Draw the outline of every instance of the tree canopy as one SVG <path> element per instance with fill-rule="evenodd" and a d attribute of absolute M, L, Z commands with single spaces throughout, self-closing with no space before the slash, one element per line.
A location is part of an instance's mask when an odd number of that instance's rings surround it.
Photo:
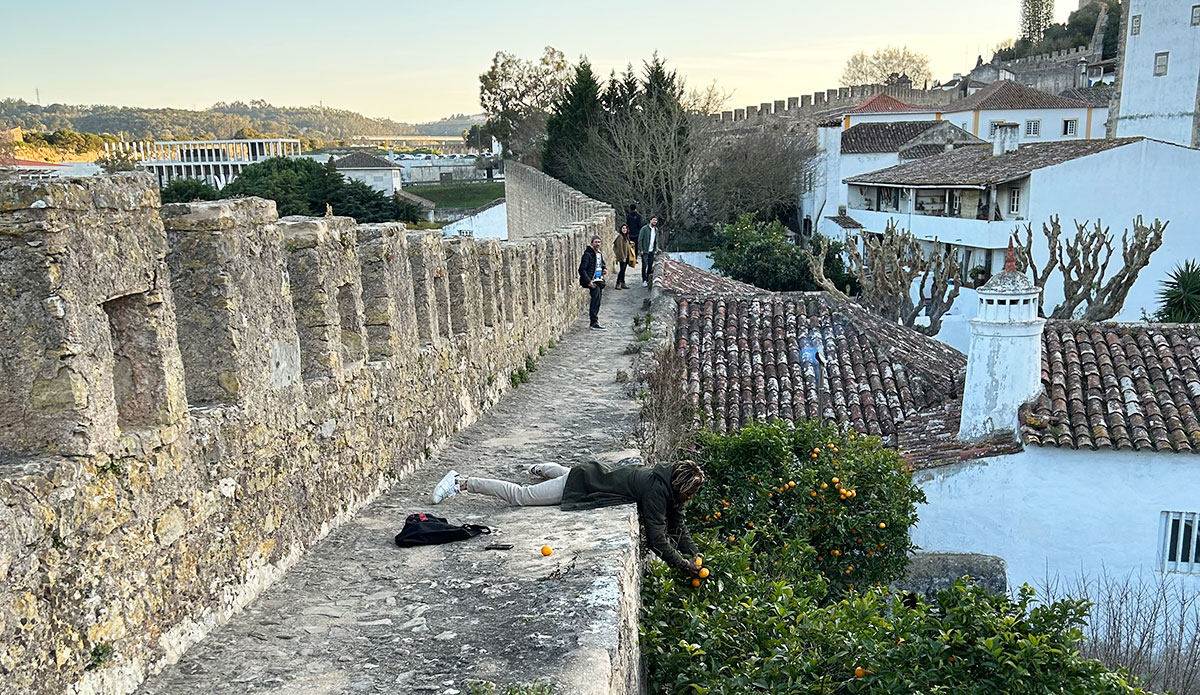
<path fill-rule="evenodd" d="M 508 156 L 529 163 L 537 164 L 541 157 L 541 149 L 550 108 L 569 79 L 571 68 L 562 52 L 547 45 L 542 56 L 536 60 L 522 59 L 511 53 L 497 52 L 488 71 L 480 75 L 480 101 L 487 118 L 487 128 L 502 144 Z"/>
<path fill-rule="evenodd" d="M 296 215 L 320 215 L 326 213 L 326 205 L 331 207 L 334 214 L 353 217 L 359 222 L 418 221 L 420 210 L 416 205 L 398 197 L 390 198 L 358 181 L 349 181 L 336 171 L 332 162 L 322 165 L 310 159 L 293 159 L 276 157 L 246 167 L 239 176 L 221 191 L 222 197 L 255 196 L 275 200 L 279 216 Z"/>
<path fill-rule="evenodd" d="M 913 85 L 920 86 L 930 80 L 932 76 L 929 65 L 929 58 L 927 54 L 912 50 L 905 46 L 889 46 L 877 50 L 871 54 L 861 51 L 851 56 L 846 63 L 841 80 L 842 84 L 849 86 L 868 84 L 893 84 L 902 76 L 907 76 Z"/>

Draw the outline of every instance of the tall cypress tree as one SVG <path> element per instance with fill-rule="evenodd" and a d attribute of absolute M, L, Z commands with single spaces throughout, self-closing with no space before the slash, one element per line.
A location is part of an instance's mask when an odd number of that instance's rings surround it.
<path fill-rule="evenodd" d="M 543 147 L 542 166 L 545 172 L 571 185 L 575 185 L 571 172 L 579 166 L 589 138 L 591 129 L 599 125 L 604 114 L 600 85 L 588 60 L 584 56 L 577 65 L 573 78 L 554 106 L 547 124 L 547 138 Z"/>

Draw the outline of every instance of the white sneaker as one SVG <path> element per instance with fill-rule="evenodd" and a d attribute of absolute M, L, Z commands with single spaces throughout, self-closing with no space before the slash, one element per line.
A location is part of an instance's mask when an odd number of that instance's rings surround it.
<path fill-rule="evenodd" d="M 435 505 L 440 503 L 446 499 L 454 496 L 458 494 L 460 490 L 458 482 L 458 473 L 454 470 L 450 470 L 440 481 L 435 487 L 431 496 L 431 503 Z"/>
<path fill-rule="evenodd" d="M 530 464 L 527 468 L 527 472 L 531 475 L 541 477 L 543 477 L 540 468 L 540 464 Z"/>
<path fill-rule="evenodd" d="M 648 283 L 647 281 L 643 281 L 642 284 L 643 287 L 648 287 Z"/>

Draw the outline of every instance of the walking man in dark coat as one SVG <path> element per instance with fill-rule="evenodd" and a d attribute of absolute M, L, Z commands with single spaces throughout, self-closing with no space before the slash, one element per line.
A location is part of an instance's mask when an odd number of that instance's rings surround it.
<path fill-rule="evenodd" d="M 643 287 L 648 287 L 652 280 L 653 266 L 655 255 L 663 246 L 663 241 L 659 228 L 659 221 L 657 216 L 652 216 L 646 226 L 642 228 L 638 238 L 637 248 L 643 264 L 642 271 Z"/>
<path fill-rule="evenodd" d="M 431 500 L 435 505 L 464 491 L 494 496 L 513 506 L 543 506 L 558 505 L 565 510 L 581 510 L 636 502 L 650 548 L 670 566 L 695 573 L 699 571 L 698 552 L 686 528 L 685 504 L 705 482 L 706 476 L 695 461 L 686 460 L 657 466 L 628 466 L 591 462 L 570 468 L 552 463 L 533 464 L 529 468 L 529 473 L 545 478 L 544 482 L 524 486 L 501 480 L 462 476 L 451 469 L 435 488 Z"/>
<path fill-rule="evenodd" d="M 626 219 L 626 223 L 629 229 L 630 238 L 636 250 L 640 231 L 644 223 L 643 218 L 637 210 L 636 204 L 629 204 Z"/>
<path fill-rule="evenodd" d="M 591 245 L 584 251 L 579 268 L 580 285 L 590 291 L 590 309 L 589 314 L 591 329 L 603 330 L 605 328 L 598 322 L 598 314 L 600 309 L 602 292 L 604 287 L 604 279 L 607 273 L 606 265 L 600 250 L 601 237 L 597 235 L 592 237 Z"/>

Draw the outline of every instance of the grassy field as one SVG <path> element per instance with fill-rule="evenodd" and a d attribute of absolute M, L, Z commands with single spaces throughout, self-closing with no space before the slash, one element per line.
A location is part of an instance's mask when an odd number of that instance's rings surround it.
<path fill-rule="evenodd" d="M 436 184 L 413 186 L 405 190 L 411 193 L 426 198 L 434 202 L 438 208 L 474 208 L 482 206 L 504 196 L 504 182 L 487 182 L 486 183 Z"/>

